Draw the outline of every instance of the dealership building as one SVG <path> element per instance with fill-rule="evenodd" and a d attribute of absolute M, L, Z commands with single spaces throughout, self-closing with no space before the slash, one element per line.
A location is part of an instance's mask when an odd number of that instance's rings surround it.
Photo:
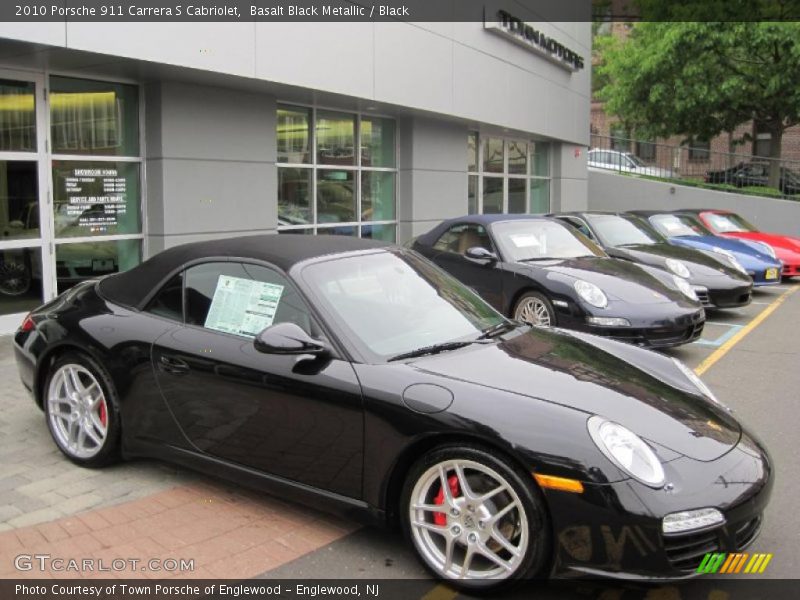
<path fill-rule="evenodd" d="M 589 140 L 591 24 L 523 22 L 506 13 L 486 22 L 206 22 L 76 22 L 0 23 L 0 334 L 14 330 L 25 312 L 82 279 L 127 269 L 164 248 L 198 240 L 259 233 L 352 235 L 402 242 L 427 231 L 443 219 L 473 212 L 539 212 L 586 208 L 587 198 L 586 148 Z"/>

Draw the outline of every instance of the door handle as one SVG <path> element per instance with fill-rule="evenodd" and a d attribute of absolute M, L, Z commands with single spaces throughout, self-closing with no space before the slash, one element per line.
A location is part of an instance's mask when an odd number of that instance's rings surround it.
<path fill-rule="evenodd" d="M 159 368 L 164 372 L 178 375 L 188 373 L 190 370 L 189 364 L 180 359 L 163 355 L 161 355 L 159 359 Z"/>

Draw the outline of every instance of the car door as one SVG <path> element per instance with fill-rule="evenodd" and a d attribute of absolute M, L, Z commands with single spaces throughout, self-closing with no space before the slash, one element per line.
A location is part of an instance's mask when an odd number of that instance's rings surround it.
<path fill-rule="evenodd" d="M 360 497 L 363 454 L 363 413 L 360 387 L 351 364 L 336 355 L 323 361 L 307 356 L 264 354 L 254 349 L 253 336 L 270 324 L 293 321 L 315 338 L 325 338 L 322 329 L 298 291 L 284 275 L 266 266 L 234 261 L 217 261 L 191 266 L 180 276 L 183 281 L 166 286 L 153 302 L 150 311 L 164 316 L 160 297 L 170 289 L 182 293 L 183 315 L 176 327 L 155 340 L 150 355 L 158 384 L 169 410 L 188 441 L 197 451 L 246 467 L 352 497 Z"/>
<path fill-rule="evenodd" d="M 486 228 L 481 225 L 472 223 L 460 223 L 450 228 L 434 243 L 433 261 L 455 277 L 478 293 L 485 300 L 499 311 L 504 312 L 503 268 L 501 261 L 488 261 L 471 259 L 466 256 L 466 251 L 473 247 L 481 247 L 496 253 L 495 249 Z"/>

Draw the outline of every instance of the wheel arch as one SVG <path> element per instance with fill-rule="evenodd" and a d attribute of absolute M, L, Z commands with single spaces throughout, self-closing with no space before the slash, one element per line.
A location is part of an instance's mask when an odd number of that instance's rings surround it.
<path fill-rule="evenodd" d="M 59 357 L 67 353 L 73 352 L 87 355 L 96 361 L 102 363 L 102 357 L 92 350 L 73 341 L 63 341 L 48 348 L 38 359 L 34 376 L 34 399 L 40 409 L 44 409 L 44 390 L 47 377 L 51 367 Z"/>

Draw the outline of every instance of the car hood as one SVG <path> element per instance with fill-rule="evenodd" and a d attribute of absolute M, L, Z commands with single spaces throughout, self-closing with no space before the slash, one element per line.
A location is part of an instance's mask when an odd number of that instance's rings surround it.
<path fill-rule="evenodd" d="M 782 250 L 789 251 L 800 254 L 800 238 L 790 236 L 775 234 L 760 232 L 736 232 L 735 237 L 765 242 L 774 248 Z"/>
<path fill-rule="evenodd" d="M 635 304 L 654 304 L 672 302 L 684 303 L 684 296 L 677 288 L 668 286 L 646 270 L 631 262 L 617 259 L 591 256 L 577 258 L 517 263 L 528 267 L 587 281 L 596 285 L 610 298 L 621 300 Z"/>
<path fill-rule="evenodd" d="M 741 434 L 740 424 L 724 409 L 699 395 L 670 359 L 642 349 L 589 335 L 578 335 L 560 330 L 536 327 L 518 331 L 496 344 L 475 345 L 463 350 L 416 359 L 410 366 L 423 372 L 528 397 L 533 401 L 546 401 L 582 411 L 588 415 L 599 415 L 620 424 L 657 445 L 696 460 L 711 461 L 725 454 L 737 444 Z"/>
<path fill-rule="evenodd" d="M 666 259 L 671 258 L 679 260 L 686 263 L 693 275 L 706 278 L 727 276 L 738 280 L 749 281 L 748 278 L 732 267 L 728 267 L 722 262 L 698 250 L 665 243 L 660 243 L 649 245 L 637 245 L 609 248 L 608 251 L 614 255 L 645 264 L 666 268 Z"/>
<path fill-rule="evenodd" d="M 696 249 L 713 252 L 715 248 L 720 248 L 728 251 L 734 254 L 740 262 L 747 261 L 759 261 L 771 265 L 777 265 L 777 261 L 763 252 L 760 252 L 755 246 L 751 246 L 741 240 L 732 238 L 726 238 L 719 236 L 676 236 L 669 239 L 670 243 L 679 244 Z"/>

